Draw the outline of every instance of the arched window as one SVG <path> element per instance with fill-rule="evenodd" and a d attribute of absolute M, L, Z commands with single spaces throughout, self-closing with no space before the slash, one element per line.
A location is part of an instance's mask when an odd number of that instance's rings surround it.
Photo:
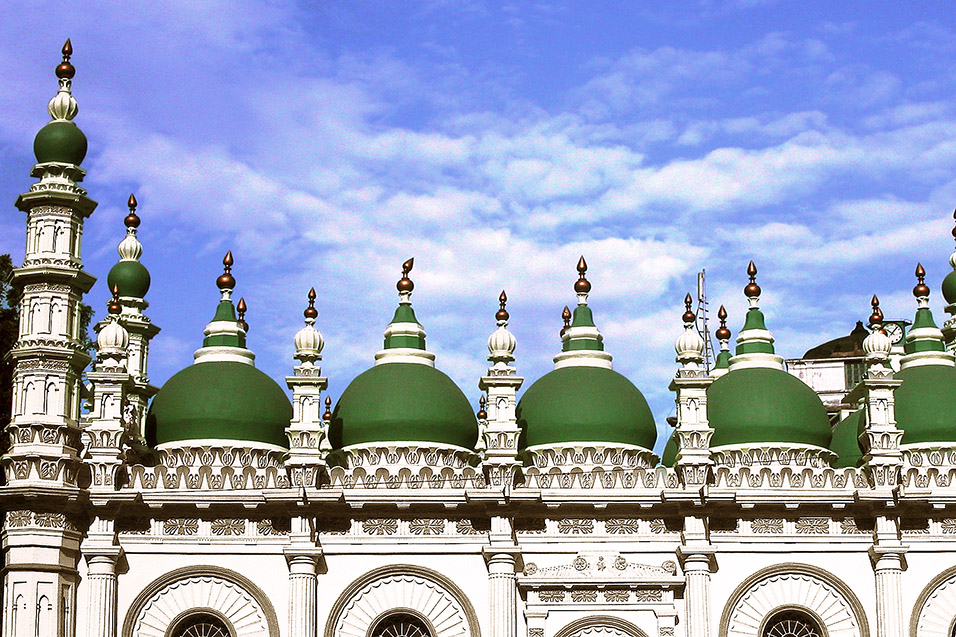
<path fill-rule="evenodd" d="M 824 637 L 816 621 L 807 613 L 796 610 L 788 610 L 775 614 L 766 624 L 761 637 Z"/>
<path fill-rule="evenodd" d="M 220 618 L 210 613 L 197 612 L 188 615 L 178 622 L 172 630 L 168 633 L 169 637 L 232 637 L 232 633 L 224 621 Z"/>
<path fill-rule="evenodd" d="M 387 616 L 378 621 L 370 632 L 370 637 L 432 637 L 431 632 L 424 621 L 414 615 L 407 613 L 394 613 Z"/>

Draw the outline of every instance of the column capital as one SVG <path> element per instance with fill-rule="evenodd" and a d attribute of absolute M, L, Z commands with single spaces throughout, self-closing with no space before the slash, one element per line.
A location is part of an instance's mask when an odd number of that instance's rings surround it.
<path fill-rule="evenodd" d="M 716 551 L 716 547 L 709 545 L 695 545 L 681 545 L 676 549 L 677 556 L 684 571 L 697 570 L 707 570 L 711 572 L 717 572 Z"/>

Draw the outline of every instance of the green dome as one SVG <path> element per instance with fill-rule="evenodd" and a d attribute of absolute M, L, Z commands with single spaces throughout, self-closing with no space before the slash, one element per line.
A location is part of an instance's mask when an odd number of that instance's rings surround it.
<path fill-rule="evenodd" d="M 277 383 L 252 365 L 238 362 L 211 361 L 193 364 L 177 373 L 165 383 L 151 404 L 147 422 L 147 439 L 150 444 L 206 439 L 234 440 L 266 443 L 282 447 L 288 447 L 284 430 L 289 424 L 293 414 L 291 403 Z"/>
<path fill-rule="evenodd" d="M 51 121 L 39 130 L 35 138 L 34 145 L 34 152 L 38 163 L 57 162 L 79 165 L 83 160 L 87 152 L 87 139 L 83 132 L 73 123 L 69 121 Z"/>
<path fill-rule="evenodd" d="M 663 450 L 661 458 L 661 464 L 668 467 L 673 467 L 676 463 L 678 451 L 678 440 L 676 431 L 671 433 L 671 434 Z"/>
<path fill-rule="evenodd" d="M 942 283 L 942 293 L 944 298 L 948 304 L 956 303 L 956 270 L 954 270 L 945 277 Z"/>
<path fill-rule="evenodd" d="M 396 362 L 377 365 L 359 375 L 347 386 L 335 408 L 329 434 L 332 447 L 339 448 L 364 443 L 413 442 L 452 445 L 473 450 L 477 437 L 477 423 L 469 401 L 453 381 L 441 371 L 425 364 Z"/>
<path fill-rule="evenodd" d="M 840 421 L 832 430 L 832 437 L 829 448 L 839 457 L 834 461 L 833 467 L 839 468 L 859 466 L 862 460 L 863 454 L 859 441 L 859 437 L 865 426 L 863 419 L 863 410 L 858 410 Z"/>
<path fill-rule="evenodd" d="M 653 450 L 657 435 L 653 416 L 643 395 L 627 378 L 609 368 L 585 366 L 569 366 L 553 370 L 536 381 L 523 395 L 517 406 L 517 420 L 522 430 L 524 447 L 575 442 L 626 444 Z"/>
<path fill-rule="evenodd" d="M 956 368 L 946 365 L 921 365 L 906 368 L 895 374 L 895 378 L 904 382 L 895 391 L 895 412 L 898 427 L 904 431 L 901 444 L 956 442 Z"/>
<path fill-rule="evenodd" d="M 799 379 L 780 369 L 766 368 L 744 368 L 730 371 L 716 380 L 707 390 L 709 424 L 715 431 L 711 443 L 712 447 L 737 444 L 786 443 L 813 445 L 826 448 L 831 440 L 831 429 L 824 405 L 814 391 Z"/>
<path fill-rule="evenodd" d="M 149 290 L 151 278 L 148 271 L 139 261 L 121 260 L 112 267 L 107 276 L 107 283 L 110 291 L 116 286 L 118 286 L 120 296 L 143 299 Z"/>

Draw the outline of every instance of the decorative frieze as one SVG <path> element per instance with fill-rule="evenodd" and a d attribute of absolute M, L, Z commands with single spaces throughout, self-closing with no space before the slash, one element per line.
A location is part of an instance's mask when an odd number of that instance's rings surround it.
<path fill-rule="evenodd" d="M 328 456 L 330 486 L 334 488 L 357 489 L 385 488 L 390 489 L 449 489 L 484 488 L 486 483 L 482 472 L 476 469 L 477 459 L 474 453 L 458 449 L 437 447 L 401 446 L 357 447 L 335 451 Z"/>
<path fill-rule="evenodd" d="M 134 465 L 129 466 L 129 488 L 137 490 L 169 490 L 176 489 L 199 490 L 241 490 L 291 487 L 290 482 L 282 461 L 284 451 L 245 447 L 204 445 L 176 447 L 158 450 L 159 462 L 156 466 Z"/>

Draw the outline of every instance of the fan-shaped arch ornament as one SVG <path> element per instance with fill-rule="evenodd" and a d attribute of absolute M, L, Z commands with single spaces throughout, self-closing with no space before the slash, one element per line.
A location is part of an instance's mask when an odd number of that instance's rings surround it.
<path fill-rule="evenodd" d="M 571 622 L 556 633 L 555 637 L 647 637 L 646 633 L 630 622 L 611 616 L 592 616 Z"/>
<path fill-rule="evenodd" d="M 720 624 L 720 637 L 765 637 L 762 633 L 767 620 L 785 608 L 795 609 L 819 620 L 817 623 L 826 627 L 828 637 L 869 637 L 869 629 L 862 607 L 854 594 L 843 582 L 823 569 L 807 565 L 790 563 L 778 565 L 758 572 L 743 582 L 736 590 L 725 607 Z"/>
<path fill-rule="evenodd" d="M 427 625 L 432 637 L 480 637 L 477 618 L 471 605 L 460 589 L 448 579 L 436 572 L 424 568 L 408 565 L 395 565 L 370 572 L 353 582 L 339 598 L 333 608 L 326 626 L 325 637 L 367 637 L 371 628 L 381 619 L 394 612 L 421 617 Z"/>
<path fill-rule="evenodd" d="M 956 566 L 945 571 L 932 580 L 923 590 L 914 607 L 910 628 L 910 636 L 915 637 L 951 637 L 956 629 Z"/>
<path fill-rule="evenodd" d="M 222 568 L 197 566 L 175 570 L 157 579 L 139 594 L 132 604 L 123 627 L 123 637 L 165 637 L 171 625 L 195 612 L 222 617 L 234 632 L 234 637 L 279 637 L 278 622 L 273 608 L 267 597 L 254 583 L 237 573 Z"/>

